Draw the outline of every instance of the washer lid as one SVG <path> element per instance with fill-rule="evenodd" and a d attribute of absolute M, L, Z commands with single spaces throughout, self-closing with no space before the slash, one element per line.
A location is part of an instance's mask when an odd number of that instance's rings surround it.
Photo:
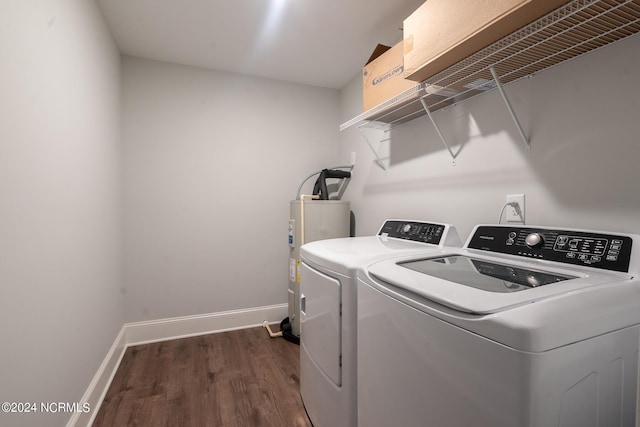
<path fill-rule="evenodd" d="M 563 275 L 535 270 L 502 263 L 498 263 L 462 255 L 449 255 L 441 257 L 399 262 L 398 265 L 421 273 L 452 281 L 474 288 L 491 292 L 502 293 L 517 292 L 533 288 L 576 278 L 576 276 Z"/>
<path fill-rule="evenodd" d="M 481 314 L 496 313 L 512 307 L 529 303 L 588 287 L 628 279 L 629 276 L 617 273 L 602 273 L 598 271 L 583 272 L 578 269 L 560 269 L 550 266 L 543 268 L 538 264 L 534 265 L 516 261 L 507 263 L 504 259 L 453 253 L 441 256 L 423 257 L 419 259 L 406 259 L 399 261 L 388 260 L 373 264 L 368 271 L 375 278 L 394 286 L 462 312 Z"/>

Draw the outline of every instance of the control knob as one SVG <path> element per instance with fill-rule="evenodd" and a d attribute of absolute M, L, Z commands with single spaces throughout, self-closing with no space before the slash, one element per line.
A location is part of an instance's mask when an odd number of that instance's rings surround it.
<path fill-rule="evenodd" d="M 539 233 L 532 233 L 528 235 L 527 235 L 525 239 L 525 244 L 529 247 L 534 249 L 543 246 L 544 242 L 544 240 L 543 236 Z"/>
<path fill-rule="evenodd" d="M 408 233 L 411 229 L 412 228 L 410 224 L 405 224 L 402 228 L 402 232 L 404 233 Z"/>

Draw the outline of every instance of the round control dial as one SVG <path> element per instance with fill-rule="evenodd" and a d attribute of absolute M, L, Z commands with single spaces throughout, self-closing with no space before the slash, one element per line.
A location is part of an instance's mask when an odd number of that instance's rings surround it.
<path fill-rule="evenodd" d="M 528 235 L 527 235 L 525 239 L 525 243 L 528 247 L 533 248 L 538 248 L 544 245 L 544 240 L 543 236 L 539 233 L 532 233 Z"/>
<path fill-rule="evenodd" d="M 402 228 L 402 232 L 405 233 L 409 233 L 412 229 L 412 225 L 410 224 L 405 224 Z"/>

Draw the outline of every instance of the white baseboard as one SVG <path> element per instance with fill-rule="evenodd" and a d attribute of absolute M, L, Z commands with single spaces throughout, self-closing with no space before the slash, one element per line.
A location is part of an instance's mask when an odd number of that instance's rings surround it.
<path fill-rule="evenodd" d="M 191 316 L 180 317 L 125 324 L 126 332 L 126 341 L 128 346 L 188 337 L 217 332 L 260 326 L 265 320 L 271 323 L 276 321 L 280 322 L 289 313 L 287 304 L 277 305 Z"/>
<path fill-rule="evenodd" d="M 80 403 L 87 403 L 91 406 L 89 413 L 77 412 L 73 413 L 66 427 L 85 426 L 90 426 L 92 423 L 104 398 L 127 347 L 125 336 L 125 326 L 124 324 L 99 368 L 88 387 Z"/>
<path fill-rule="evenodd" d="M 74 413 L 66 427 L 87 426 L 91 425 L 107 392 L 127 347 L 131 346 L 213 333 L 259 326 L 265 321 L 272 323 L 279 322 L 288 315 L 288 304 L 282 304 L 269 306 L 199 315 L 162 319 L 151 321 L 125 323 L 90 384 L 81 401 L 83 403 L 89 403 L 91 410 L 87 413 Z"/>

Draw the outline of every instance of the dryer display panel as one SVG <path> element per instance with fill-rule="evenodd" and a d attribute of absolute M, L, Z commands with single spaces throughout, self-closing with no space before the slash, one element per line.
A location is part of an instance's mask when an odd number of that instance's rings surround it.
<path fill-rule="evenodd" d="M 436 224 L 411 221 L 401 221 L 391 220 L 385 222 L 378 234 L 401 239 L 434 244 L 439 244 L 444 234 L 445 228 L 444 224 Z"/>
<path fill-rule="evenodd" d="M 456 283 L 490 292 L 503 293 L 515 292 L 555 283 L 575 278 L 575 277 L 523 268 L 511 265 L 492 262 L 459 255 L 450 256 L 403 262 L 398 263 L 398 265 L 418 272 Z"/>

